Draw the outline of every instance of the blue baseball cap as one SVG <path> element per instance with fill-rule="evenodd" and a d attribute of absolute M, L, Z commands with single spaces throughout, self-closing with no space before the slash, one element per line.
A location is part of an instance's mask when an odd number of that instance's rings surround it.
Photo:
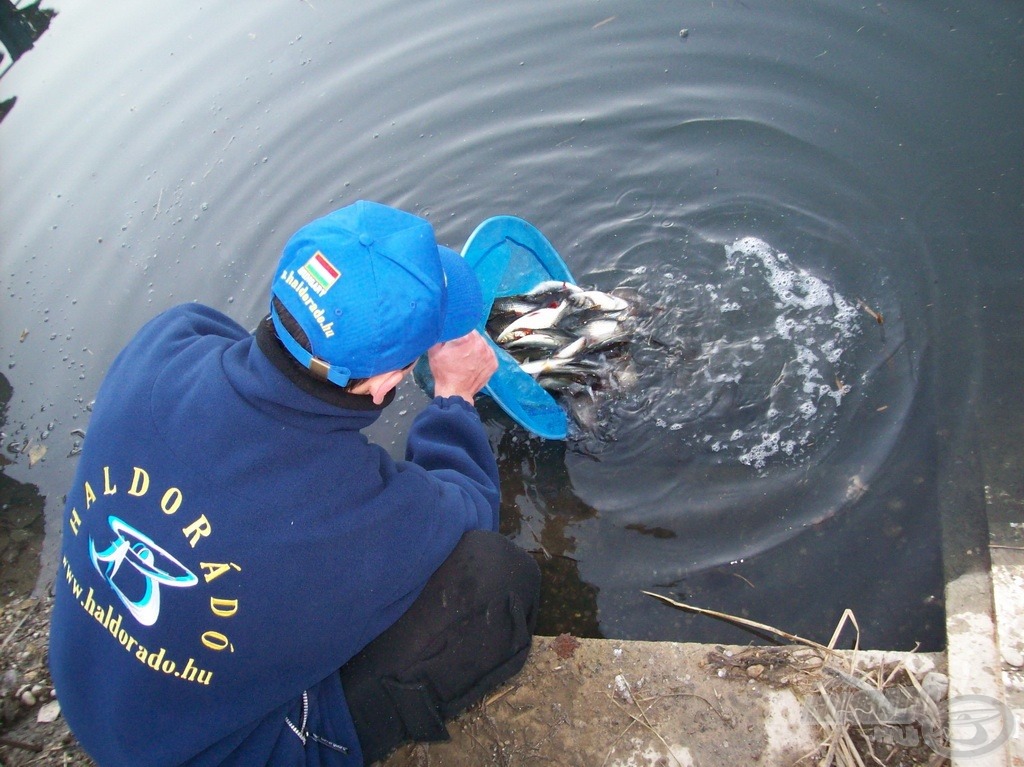
<path fill-rule="evenodd" d="M 362 200 L 311 222 L 295 233 L 286 244 L 271 287 L 271 297 L 277 297 L 307 335 L 312 352 L 306 351 L 285 328 L 272 302 L 271 317 L 281 342 L 291 355 L 316 376 L 344 387 L 353 378 L 365 378 L 408 366 L 435 344 L 464 336 L 480 324 L 483 311 L 481 289 L 474 273 L 457 252 L 437 245 L 432 225 L 421 217 L 377 203 Z"/>

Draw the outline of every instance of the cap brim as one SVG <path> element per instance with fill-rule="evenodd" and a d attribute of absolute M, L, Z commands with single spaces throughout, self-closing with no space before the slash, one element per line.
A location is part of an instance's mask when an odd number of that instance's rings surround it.
<path fill-rule="evenodd" d="M 463 336 L 475 329 L 483 320 L 483 304 L 481 288 L 474 272 L 459 253 L 438 245 L 439 256 L 446 280 L 447 290 L 446 310 L 439 342 L 449 341 Z"/>

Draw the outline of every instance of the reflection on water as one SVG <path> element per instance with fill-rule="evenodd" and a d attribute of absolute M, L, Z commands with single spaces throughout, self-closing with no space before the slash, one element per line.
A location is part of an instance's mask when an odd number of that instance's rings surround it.
<path fill-rule="evenodd" d="M 0 588 L 4 599 L 13 595 L 25 596 L 31 591 L 38 577 L 38 566 L 43 534 L 43 512 L 44 500 L 35 485 L 15 480 L 7 475 L 5 468 L 17 456 L 26 455 L 35 447 L 34 455 L 39 456 L 39 445 L 34 445 L 20 435 L 6 432 L 8 407 L 13 391 L 7 378 L 0 373 L 0 437 L 5 447 L 0 454 L 0 565 Z"/>
<path fill-rule="evenodd" d="M 994 322 L 982 290 L 1000 294 L 999 307 L 1019 307 L 1021 209 L 1019 11 L 995 0 L 947 4 L 721 3 L 637 7 L 623 0 L 512 3 L 249 4 L 243 8 L 178 0 L 57 0 L 50 30 L 0 79 L 0 99 L 19 97 L 0 127 L 2 343 L 14 391 L 8 416 L 11 431 L 36 441 L 49 431 L 50 451 L 30 469 L 27 453 L 8 454 L 7 476 L 40 486 L 50 532 L 74 467 L 74 431 L 88 427 L 88 404 L 113 357 L 135 330 L 159 310 L 182 301 L 201 300 L 253 328 L 266 310 L 266 285 L 285 238 L 306 221 L 359 197 L 382 200 L 429 217 L 444 243 L 459 248 L 479 221 L 497 214 L 519 215 L 546 233 L 580 282 L 605 290 L 631 284 L 652 308 L 648 346 L 635 347 L 645 384 L 604 409 L 599 438 L 552 445 L 530 438 L 496 412 L 484 412 L 504 480 L 503 527 L 545 567 L 545 626 L 580 634 L 659 639 L 746 640 L 705 619 L 681 615 L 640 595 L 654 587 L 826 642 L 843 608 L 854 607 L 864 631 L 862 646 L 941 647 L 940 506 L 969 518 L 980 506 L 944 500 L 942 487 L 981 488 L 964 435 L 993 364 L 984 342 Z M 408 387 L 369 434 L 398 455 L 423 395 Z M 57 544 L 49 535 L 42 556 L 50 566 Z"/>
<path fill-rule="evenodd" d="M 582 636 L 600 636 L 597 597 L 599 589 L 581 578 L 573 528 L 581 522 L 594 516 L 595 511 L 580 501 L 572 492 L 564 461 L 565 443 L 551 442 L 529 437 L 520 430 L 497 424 L 505 418 L 493 403 L 482 399 L 480 406 L 482 416 L 497 436 L 496 454 L 498 458 L 502 491 L 501 514 L 501 532 L 517 539 L 522 547 L 533 554 L 542 571 L 541 604 L 537 630 L 539 634 L 554 635 L 567 632 Z"/>
<path fill-rule="evenodd" d="M 20 58 L 28 51 L 32 49 L 39 38 L 48 28 L 56 12 L 50 9 L 41 8 L 39 0 L 18 9 L 11 0 L 0 0 L 0 44 L 3 48 L 0 52 L 0 78 Z M 0 100 L 0 122 L 10 112 L 16 101 L 16 96 Z"/>

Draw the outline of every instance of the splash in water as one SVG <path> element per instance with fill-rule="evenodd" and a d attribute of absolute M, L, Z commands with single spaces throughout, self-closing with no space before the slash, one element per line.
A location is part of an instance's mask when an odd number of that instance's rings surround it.
<path fill-rule="evenodd" d="M 676 433 L 690 451 L 712 455 L 719 461 L 735 460 L 761 471 L 776 456 L 795 459 L 828 435 L 844 398 L 851 390 L 842 357 L 859 331 L 857 307 L 827 282 L 793 263 L 788 256 L 759 239 L 748 237 L 735 241 L 708 268 L 653 275 L 641 267 L 632 276 L 649 309 L 633 346 L 640 385 L 607 404 L 605 415 L 616 430 L 634 430 L 641 421 Z"/>

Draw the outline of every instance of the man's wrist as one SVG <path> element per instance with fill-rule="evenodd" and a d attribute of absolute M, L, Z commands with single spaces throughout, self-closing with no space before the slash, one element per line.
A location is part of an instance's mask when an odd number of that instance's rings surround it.
<path fill-rule="evenodd" d="M 471 404 L 474 404 L 474 396 L 459 392 L 435 392 L 435 396 L 445 398 L 457 397 Z"/>
<path fill-rule="evenodd" d="M 434 401 L 445 409 L 453 406 L 466 408 L 470 410 L 474 410 L 474 402 L 472 398 L 467 399 L 464 395 L 458 394 L 437 394 L 435 391 Z"/>

